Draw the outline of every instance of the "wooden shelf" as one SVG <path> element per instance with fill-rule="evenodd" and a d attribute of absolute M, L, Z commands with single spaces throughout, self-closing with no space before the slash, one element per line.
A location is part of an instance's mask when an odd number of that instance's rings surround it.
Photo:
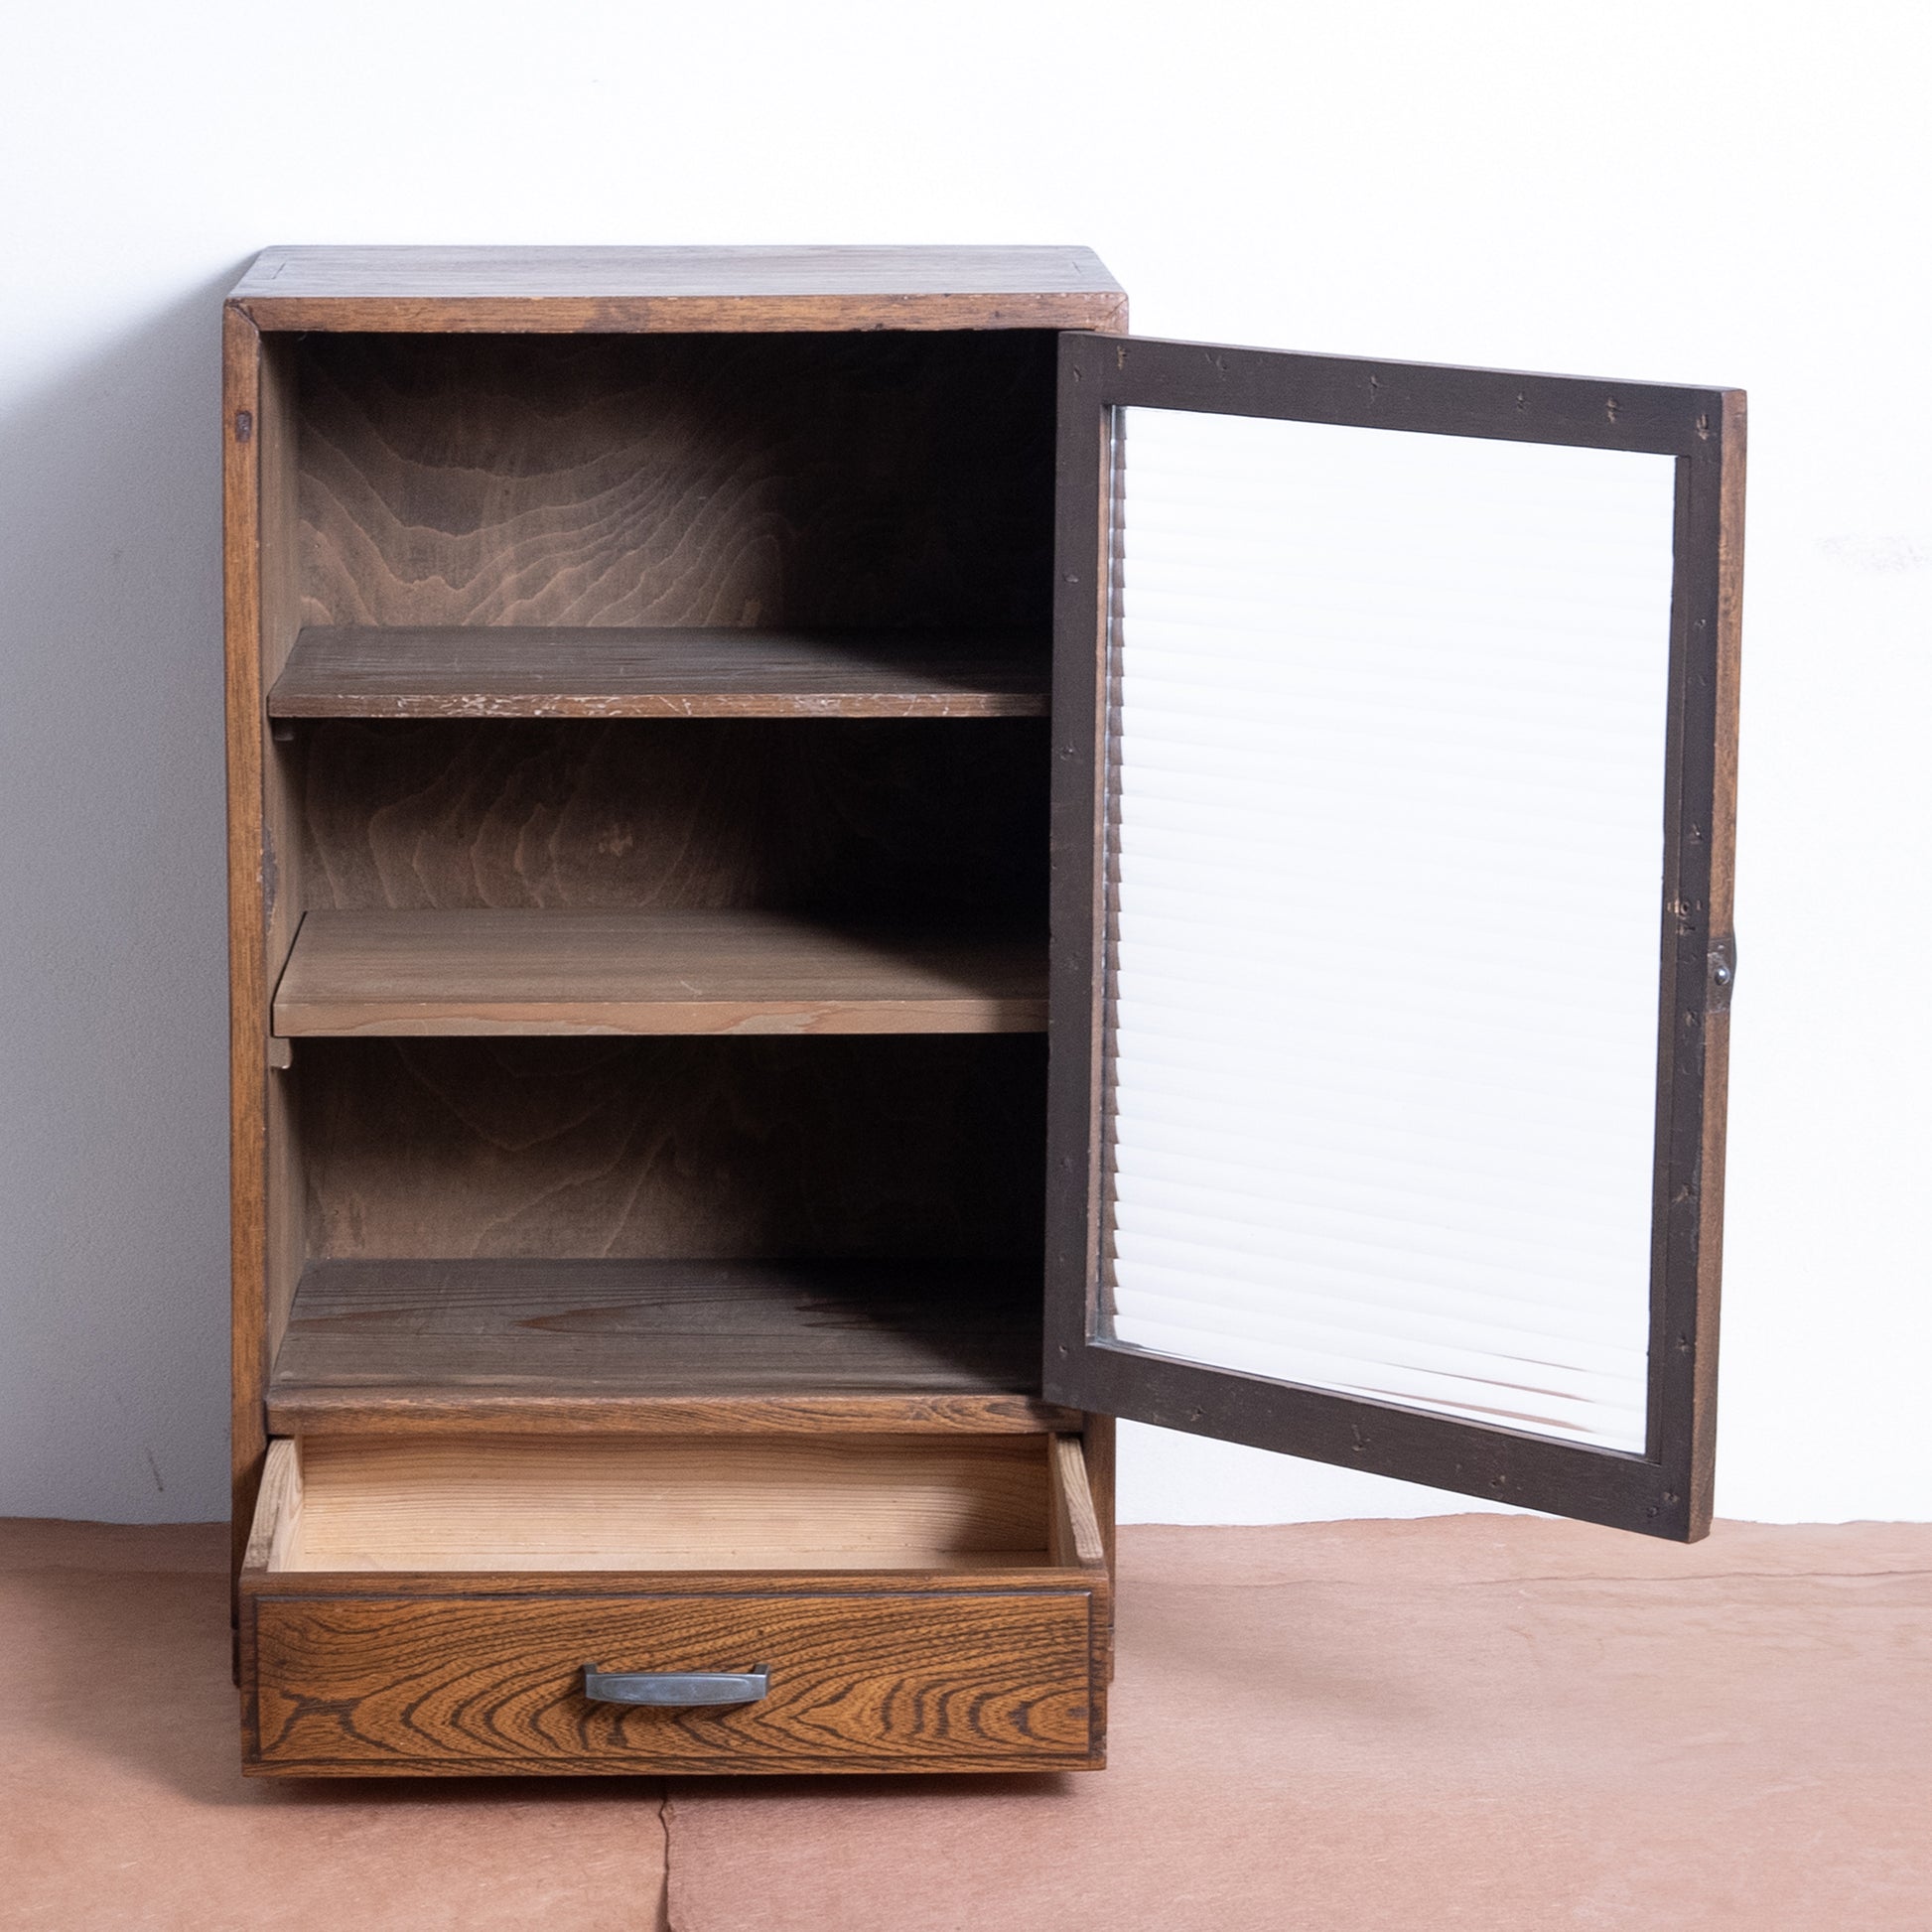
<path fill-rule="evenodd" d="M 1040 1032 L 1045 1026 L 1045 947 L 1038 941 L 836 925 L 767 911 L 315 910 L 305 915 L 273 1002 L 273 1030 L 280 1036 L 509 1035 L 886 1034 Z"/>
<path fill-rule="evenodd" d="M 270 716 L 285 718 L 769 718 L 814 717 L 974 718 L 1046 716 L 1049 653 L 1045 639 L 1013 632 L 827 632 L 716 627 L 309 627 L 302 630 L 267 702 Z"/>
<path fill-rule="evenodd" d="M 962 1430 L 1016 1432 L 1074 1426 L 1069 1413 L 1037 1400 L 1040 1309 L 1036 1266 L 939 1261 L 312 1260 L 303 1271 L 267 1394 L 275 1433 L 434 1431 L 459 1426 L 520 1431 L 598 1428 L 724 1433 L 742 1429 Z"/>

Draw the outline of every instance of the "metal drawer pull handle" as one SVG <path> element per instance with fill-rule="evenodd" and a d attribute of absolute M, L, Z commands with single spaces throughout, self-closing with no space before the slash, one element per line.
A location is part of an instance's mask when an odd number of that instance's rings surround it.
<path fill-rule="evenodd" d="M 768 1669 L 760 1666 L 745 1672 L 664 1673 L 607 1672 L 593 1664 L 585 1665 L 585 1697 L 592 1701 L 634 1706 L 671 1707 L 737 1706 L 762 1699 L 768 1692 Z"/>

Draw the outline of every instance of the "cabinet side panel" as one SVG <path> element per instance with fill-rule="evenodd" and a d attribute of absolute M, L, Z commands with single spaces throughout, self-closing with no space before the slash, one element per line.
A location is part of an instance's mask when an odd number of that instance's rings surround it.
<path fill-rule="evenodd" d="M 295 345 L 288 338 L 268 337 L 262 343 L 258 429 L 260 593 L 259 647 L 262 692 L 270 689 L 287 662 L 299 628 L 298 420 L 295 404 Z M 259 713 L 250 725 L 263 745 L 261 866 L 264 934 L 263 989 L 270 1000 L 292 949 L 305 903 L 300 816 L 305 747 L 291 734 L 281 741 L 266 731 L 266 717 Z M 265 1108 L 264 1351 L 270 1363 L 286 1327 L 304 1253 L 304 1196 L 286 1047 L 268 1072 Z"/>
<path fill-rule="evenodd" d="M 1043 1387 L 1072 1388 L 1093 1324 L 1092 1291 L 1099 1270 L 1097 1203 L 1101 1169 L 1100 1073 L 1104 1017 L 1105 844 L 1107 803 L 1100 757 L 1110 718 L 1110 546 L 1118 524 L 1112 411 L 1089 391 L 1082 340 L 1063 338 L 1058 433 L 1052 717 L 1051 846 L 1044 1351 Z"/>
<path fill-rule="evenodd" d="M 1105 1548 L 1109 1574 L 1114 1572 L 1116 1552 L 1116 1419 L 1110 1415 L 1086 1413 L 1082 1439 L 1087 1480 Z"/>
<path fill-rule="evenodd" d="M 1096 1696 L 1101 1698 L 1114 1673 L 1114 1630 L 1117 1575 L 1116 1474 L 1116 1420 L 1113 1416 L 1087 1412 L 1084 1417 L 1082 1445 L 1087 1480 L 1104 1547 L 1109 1585 L 1103 1605 L 1097 1602 L 1096 1615 L 1102 1627 L 1097 1628 Z"/>
<path fill-rule="evenodd" d="M 225 712 L 227 758 L 230 995 L 232 1346 L 231 1429 L 233 1534 L 237 1565 L 247 1533 L 265 1446 L 263 1430 L 265 1121 L 268 1030 L 263 876 L 260 494 L 261 338 L 249 320 L 230 306 L 223 315 L 223 437 Z"/>

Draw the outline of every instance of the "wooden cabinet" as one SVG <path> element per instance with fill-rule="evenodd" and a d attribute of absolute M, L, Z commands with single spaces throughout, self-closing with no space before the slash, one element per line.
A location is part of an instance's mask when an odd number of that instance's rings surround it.
<path fill-rule="evenodd" d="M 1743 421 L 1736 393 L 1357 362 L 1128 338 L 1125 295 L 1084 249 L 280 249 L 254 263 L 224 317 L 234 1225 L 234 1492 L 245 1761 L 261 1774 L 1075 1769 L 1104 1762 L 1114 1416 L 1133 1417 L 1671 1536 L 1709 1520 Z M 1430 848 L 1547 857 L 1511 918 Z M 1375 800 L 1402 793 L 1405 830 L 1363 847 Z M 1399 917 L 1411 957 L 1368 956 L 1382 916 Z M 1556 933 L 1581 991 L 1544 999 Z"/>

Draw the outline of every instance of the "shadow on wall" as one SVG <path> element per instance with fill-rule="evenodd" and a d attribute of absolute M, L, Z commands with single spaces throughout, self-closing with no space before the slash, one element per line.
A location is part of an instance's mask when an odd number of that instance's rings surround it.
<path fill-rule="evenodd" d="M 174 1521 L 225 1515 L 225 965 L 219 556 L 218 309 L 233 273 L 198 289 L 0 416 L 0 978 L 7 1004 L 0 1058 L 0 1513 Z"/>

